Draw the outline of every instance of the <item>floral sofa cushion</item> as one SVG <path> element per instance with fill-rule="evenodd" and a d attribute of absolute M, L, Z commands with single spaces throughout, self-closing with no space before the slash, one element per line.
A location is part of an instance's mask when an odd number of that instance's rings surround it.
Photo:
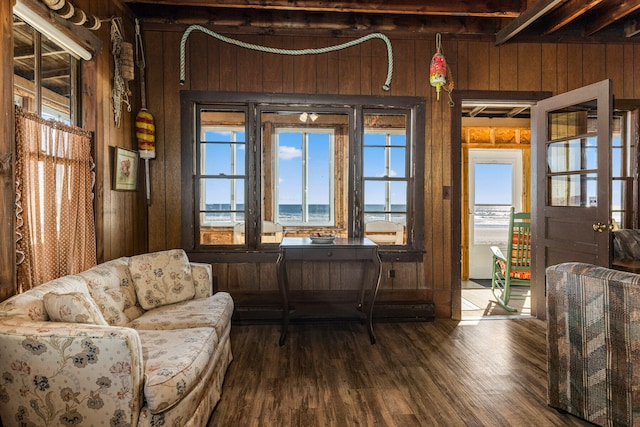
<path fill-rule="evenodd" d="M 195 289 L 195 298 L 205 298 L 213 295 L 212 283 L 211 279 L 212 275 L 212 268 L 211 264 L 191 262 L 192 275 Z"/>
<path fill-rule="evenodd" d="M 174 406 L 195 387 L 209 364 L 218 342 L 217 334 L 213 328 L 194 328 L 164 331 L 138 331 L 142 346 L 145 378 L 144 393 L 149 412 L 155 414 L 165 411 Z"/>
<path fill-rule="evenodd" d="M 132 278 L 129 271 L 127 258 L 119 258 L 96 266 L 79 274 L 87 280 L 87 285 L 89 292 L 110 326 L 126 326 L 128 322 L 134 319 L 140 315 L 143 311 L 137 305 L 137 300 Z"/>
<path fill-rule="evenodd" d="M 18 294 L 0 303 L 0 318 L 8 316 L 37 321 L 47 321 L 49 318 L 45 309 L 43 299 L 44 295 L 50 292 L 64 293 L 75 292 L 82 292 L 88 295 L 88 291 L 85 280 L 80 275 L 69 275 L 48 282 L 28 291 L 22 294 Z"/>
<path fill-rule="evenodd" d="M 195 295 L 195 289 L 191 269 L 187 255 L 182 249 L 170 250 L 134 256 L 129 259 L 129 267 L 140 306 L 145 310 L 149 310 L 161 306 L 192 299 Z"/>
<path fill-rule="evenodd" d="M 51 320 L 56 322 L 84 323 L 108 326 L 107 322 L 100 311 L 98 307 L 91 297 L 81 292 L 74 292 L 62 294 L 52 292 L 44 295 L 43 299 L 46 312 Z"/>
<path fill-rule="evenodd" d="M 138 330 L 159 330 L 180 329 L 202 327 L 214 327 L 219 338 L 225 334 L 225 328 L 229 327 L 234 308 L 234 304 L 230 294 L 223 292 L 219 292 L 208 298 L 196 299 L 157 308 L 144 314 L 127 325 Z"/>

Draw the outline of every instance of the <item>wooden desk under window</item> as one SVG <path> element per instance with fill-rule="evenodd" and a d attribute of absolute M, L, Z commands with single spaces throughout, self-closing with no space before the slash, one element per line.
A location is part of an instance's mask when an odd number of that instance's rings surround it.
<path fill-rule="evenodd" d="M 286 338 L 289 321 L 294 309 L 291 300 L 286 264 L 291 261 L 302 262 L 367 262 L 371 267 L 372 274 L 367 274 L 366 268 L 363 272 L 362 281 L 356 308 L 365 317 L 371 343 L 375 344 L 376 340 L 373 330 L 372 319 L 373 309 L 381 278 L 382 266 L 377 245 L 368 239 L 337 238 L 335 242 L 327 244 L 317 243 L 312 243 L 310 238 L 284 238 L 280 245 L 280 252 L 277 262 L 277 277 L 282 300 L 282 326 L 279 344 L 283 346 Z M 369 306 L 364 309 L 366 289 L 370 288 Z M 367 286 L 369 276 L 373 276 Z"/>

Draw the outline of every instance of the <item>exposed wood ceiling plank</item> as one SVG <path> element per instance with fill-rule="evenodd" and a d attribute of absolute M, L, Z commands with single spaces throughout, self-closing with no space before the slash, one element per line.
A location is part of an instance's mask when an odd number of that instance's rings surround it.
<path fill-rule="evenodd" d="M 505 43 L 510 39 L 525 29 L 538 19 L 568 0 L 539 0 L 531 7 L 526 10 L 505 27 L 496 34 L 496 39 L 495 44 L 500 45 Z"/>
<path fill-rule="evenodd" d="M 634 19 L 625 23 L 624 30 L 625 36 L 629 38 L 634 36 L 640 33 L 640 21 L 636 19 Z"/>
<path fill-rule="evenodd" d="M 546 27 L 543 32 L 548 35 L 558 30 L 584 14 L 595 6 L 602 2 L 604 0 L 592 0 L 588 1 L 582 0 L 569 0 L 564 4 L 548 14 L 544 19 L 544 23 Z"/>
<path fill-rule="evenodd" d="M 388 14 L 405 14 L 451 16 L 499 17 L 514 18 L 520 15 L 522 11 L 518 6 L 521 2 L 510 0 L 494 0 L 490 2 L 478 1 L 462 1 L 440 0 L 427 1 L 421 0 L 375 1 L 333 1 L 329 2 L 316 0 L 272 0 L 268 1 L 260 0 L 220 0 L 216 1 L 208 0 L 124 0 L 125 3 L 150 3 L 158 5 L 195 6 L 235 9 L 262 9 L 336 12 Z"/>
<path fill-rule="evenodd" d="M 474 107 L 473 109 L 469 114 L 470 117 L 475 117 L 487 108 L 486 106 L 476 106 L 478 107 Z"/>
<path fill-rule="evenodd" d="M 402 15 L 333 14 L 329 13 L 293 11 L 289 12 L 280 11 L 234 10 L 227 10 L 220 12 L 211 9 L 201 8 L 149 7 L 145 6 L 141 10 L 142 20 L 148 30 L 150 24 L 157 28 L 162 25 L 181 25 L 199 24 L 229 33 L 241 32 L 266 33 L 272 34 L 305 29 L 306 34 L 326 32 L 360 32 L 364 31 L 391 32 L 398 34 L 432 33 L 437 32 L 445 34 L 474 34 L 491 39 L 496 30 L 494 21 L 476 17 L 461 18 L 457 17 L 437 17 Z"/>
<path fill-rule="evenodd" d="M 603 29 L 611 24 L 640 9 L 640 0 L 626 0 L 622 2 L 615 1 L 615 4 L 609 5 L 611 6 L 605 4 L 606 7 L 602 7 L 598 9 L 601 13 L 595 15 L 589 22 L 585 24 L 585 35 L 591 35 Z"/>
<path fill-rule="evenodd" d="M 512 110 L 507 113 L 507 117 L 511 118 L 516 116 L 523 112 L 524 111 L 529 109 L 531 107 L 527 106 L 520 106 L 522 107 L 517 107 L 512 109 Z"/>

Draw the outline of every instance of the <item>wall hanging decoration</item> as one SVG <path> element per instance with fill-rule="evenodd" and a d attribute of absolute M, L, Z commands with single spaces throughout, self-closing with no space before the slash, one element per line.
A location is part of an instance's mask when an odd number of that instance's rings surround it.
<path fill-rule="evenodd" d="M 431 59 L 429 77 L 430 84 L 436 88 L 437 100 L 440 101 L 440 92 L 442 88 L 449 93 L 449 98 L 450 100 L 449 105 L 453 108 L 453 101 L 451 97 L 451 93 L 453 89 L 454 84 L 445 58 L 441 51 L 441 33 L 436 33 L 436 52 Z"/>
<path fill-rule="evenodd" d="M 91 30 L 98 30 L 101 26 L 101 22 L 97 17 L 92 14 L 86 13 L 83 10 L 76 7 L 70 2 L 66 0 L 42 0 L 43 3 L 62 18 L 67 20 L 74 25 L 81 25 Z"/>
<path fill-rule="evenodd" d="M 287 55 L 313 55 L 327 53 L 351 47 L 371 39 L 380 39 L 385 42 L 387 49 L 388 62 L 387 77 L 382 89 L 388 91 L 390 88 L 393 70 L 393 55 L 391 43 L 386 35 L 379 33 L 372 33 L 355 40 L 345 43 L 333 46 L 323 48 L 307 49 L 284 49 L 268 47 L 252 44 L 229 38 L 208 29 L 199 25 L 191 25 L 185 31 L 182 37 L 180 45 L 180 84 L 183 85 L 185 81 L 185 48 L 186 42 L 189 36 L 194 30 L 198 30 L 223 42 L 245 48 L 269 53 Z"/>
<path fill-rule="evenodd" d="M 137 188 L 138 162 L 138 154 L 136 151 L 114 146 L 113 165 L 113 190 L 122 191 L 135 191 Z"/>
<path fill-rule="evenodd" d="M 135 21 L 136 59 L 136 63 L 140 70 L 141 102 L 141 108 L 136 117 L 136 137 L 140 156 L 145 162 L 145 183 L 147 204 L 150 205 L 150 182 L 149 159 L 155 159 L 155 127 L 153 117 L 146 107 L 146 81 L 145 72 L 146 62 L 144 54 L 144 48 L 138 19 L 136 17 Z"/>
<path fill-rule="evenodd" d="M 120 18 L 113 18 L 111 21 L 111 30 L 112 52 L 114 60 L 114 79 L 112 92 L 115 126 L 119 128 L 121 121 L 121 113 L 122 103 L 127 104 L 127 111 L 131 112 L 131 106 L 129 100 L 130 90 L 128 86 L 128 81 L 133 80 L 133 49 L 131 43 L 125 42 Z"/>

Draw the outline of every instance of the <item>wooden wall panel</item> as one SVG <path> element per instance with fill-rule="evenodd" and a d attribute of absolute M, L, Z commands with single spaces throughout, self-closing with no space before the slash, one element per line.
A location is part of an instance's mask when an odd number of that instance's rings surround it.
<path fill-rule="evenodd" d="M 360 94 L 365 95 L 372 95 L 372 72 L 373 66 L 379 64 L 373 60 L 372 55 L 372 45 L 374 41 L 369 41 L 371 42 L 364 43 L 360 45 L 361 51 L 361 58 L 360 81 Z M 410 73 L 412 77 L 414 73 Z"/>
<path fill-rule="evenodd" d="M 317 69 L 317 55 L 300 55 L 295 57 L 294 66 L 294 90 L 298 93 L 316 93 Z M 315 43 L 310 43 L 314 41 L 307 38 L 299 38 L 294 40 L 294 49 L 299 50 L 299 49 L 316 48 Z"/>
<path fill-rule="evenodd" d="M 290 93 L 295 92 L 295 88 L 294 84 L 295 80 L 295 65 L 296 57 L 289 55 L 281 55 L 283 58 L 283 71 L 281 93 Z M 295 48 L 295 39 L 290 37 L 281 37 L 281 48 L 290 50 Z M 271 45 L 267 40 L 265 44 Z"/>
<path fill-rule="evenodd" d="M 263 84 L 263 90 L 270 93 L 275 92 L 281 92 L 283 85 L 283 75 L 284 77 L 283 66 L 284 58 L 282 55 L 272 54 L 264 54 L 262 60 Z M 273 41 L 268 45 L 275 47 L 281 47 L 278 42 L 278 46 L 275 46 Z M 263 39 L 260 43 L 264 43 Z"/>
<path fill-rule="evenodd" d="M 537 44 L 518 45 L 517 65 L 518 77 L 517 90 L 524 91 L 541 91 L 541 46 Z"/>
<path fill-rule="evenodd" d="M 609 45 L 605 51 L 605 78 L 611 79 L 613 84 L 613 92 L 619 94 L 620 98 L 624 98 L 625 76 L 623 72 L 624 66 L 624 51 L 622 45 Z"/>
<path fill-rule="evenodd" d="M 179 120 L 180 114 L 180 101 L 179 92 L 181 88 L 179 78 L 179 68 L 176 64 L 175 58 L 179 58 L 179 48 L 181 33 L 164 33 L 164 49 L 165 55 L 164 70 L 164 113 L 169 120 L 165 120 L 164 127 L 164 164 L 165 191 L 167 195 L 173 195 L 169 198 L 165 198 L 166 211 L 165 236 L 166 245 L 170 248 L 178 248 L 181 244 L 181 201 L 182 191 L 180 179 L 181 169 L 181 144 Z"/>
<path fill-rule="evenodd" d="M 592 84 L 607 78 L 606 67 L 606 60 L 607 56 L 604 45 L 600 44 L 585 44 L 582 49 L 583 53 L 582 60 L 583 58 L 583 64 L 588 64 L 588 66 L 584 66 L 583 73 L 583 85 Z"/>
<path fill-rule="evenodd" d="M 457 41 L 457 56 L 454 58 L 449 58 L 447 62 L 449 63 L 453 61 L 453 62 L 457 67 L 457 77 L 454 77 L 458 88 L 469 87 L 469 81 L 468 77 L 470 72 L 469 67 L 469 43 L 466 41 Z M 443 43 L 443 46 L 446 46 L 446 43 Z M 495 76 L 498 78 L 500 76 Z"/>
<path fill-rule="evenodd" d="M 567 44 L 557 44 L 557 57 L 555 63 L 556 64 L 557 86 L 556 90 L 553 92 L 556 94 L 563 93 L 568 91 L 569 84 L 568 57 L 568 51 L 569 49 Z"/>
<path fill-rule="evenodd" d="M 263 73 L 262 64 L 262 53 L 254 50 L 242 48 L 235 48 L 237 65 L 237 71 L 236 75 L 238 88 L 239 91 L 252 92 L 262 92 L 262 77 Z M 254 44 L 262 44 L 261 37 L 252 36 L 254 37 L 239 37 L 238 39 L 244 42 Z"/>
<path fill-rule="evenodd" d="M 518 68 L 518 46 L 514 44 L 508 44 L 500 46 L 500 71 L 498 77 L 500 81 L 500 90 L 517 90 Z"/>
<path fill-rule="evenodd" d="M 139 69 L 135 69 L 135 79 L 129 83 L 131 111 L 127 111 L 127 104 L 122 104 L 121 127 L 115 127 L 112 96 L 113 78 L 113 58 L 111 54 L 110 23 L 105 21 L 100 29 L 94 33 L 102 41 L 102 51 L 82 67 L 82 79 L 83 127 L 94 133 L 94 159 L 96 163 L 95 208 L 96 223 L 97 255 L 98 262 L 109 260 L 119 257 L 141 253 L 147 251 L 146 218 L 143 181 L 143 168 L 139 168 L 138 190 L 134 192 L 116 192 L 111 189 L 112 175 L 112 151 L 115 146 L 136 150 L 137 146 L 134 138 L 135 116 L 140 107 Z M 133 16 L 119 4 L 94 0 L 79 0 L 74 5 L 99 17 L 122 16 L 126 41 L 133 42 L 134 30 Z"/>
<path fill-rule="evenodd" d="M 640 82 L 636 76 L 638 76 L 638 72 L 636 71 L 640 69 L 640 45 L 634 44 L 633 47 L 633 63 L 634 65 L 633 70 L 635 71 L 628 75 L 634 76 L 634 95 L 632 98 L 636 99 L 640 99 Z"/>
<path fill-rule="evenodd" d="M 541 77 L 541 88 L 538 89 L 555 92 L 558 88 L 557 65 L 558 45 L 554 44 L 543 44 L 541 47 L 541 71 L 540 69 Z"/>
<path fill-rule="evenodd" d="M 208 87 L 208 74 L 210 71 L 208 65 L 208 56 L 200 53 L 207 51 L 207 47 L 210 37 L 205 34 L 195 30 L 189 37 L 188 54 L 190 59 L 189 74 L 189 84 L 195 87 Z"/>
<path fill-rule="evenodd" d="M 3 96 L 0 111 L 2 122 L 2 129 L 0 137 L 0 199 L 3 203 L 0 207 L 0 241 L 4 243 L 0 247 L 0 265 L 4 266 L 0 270 L 0 302 L 16 293 L 15 214 L 15 158 L 14 119 L 13 96 Z M 13 58 L 12 2 L 1 2 L 0 7 L 0 29 L 1 33 L 0 48 L 0 57 L 5 58 L 0 66 L 0 80 L 3 94 L 13 94 L 13 61 L 6 61 L 7 58 Z"/>
<path fill-rule="evenodd" d="M 443 188 L 454 184 L 452 157 L 454 144 L 450 133 L 452 118 L 446 92 L 442 92 L 440 101 L 436 100 L 434 88 L 429 85 L 428 70 L 431 57 L 435 51 L 434 36 L 416 38 L 391 39 L 394 49 L 394 71 L 390 92 L 381 90 L 387 75 L 387 54 L 385 46 L 380 40 L 372 40 L 353 48 L 306 58 L 251 52 L 214 40 L 193 39 L 206 58 L 191 59 L 193 47 L 189 47 L 188 69 L 196 65 L 207 67 L 207 73 L 189 71 L 190 80 L 184 87 L 192 90 L 257 91 L 284 93 L 363 94 L 409 96 L 425 96 L 427 100 L 425 154 L 425 251 L 423 263 L 385 264 L 383 269 L 395 268 L 396 279 L 383 278 L 384 297 L 393 299 L 393 292 L 434 299 L 437 317 L 449 317 L 459 304 L 453 296 L 453 268 L 457 268 L 451 235 L 460 220 L 452 217 L 452 204 L 460 201 L 444 200 Z M 615 89 L 631 95 L 640 87 L 633 72 L 640 56 L 636 47 L 613 46 L 606 65 L 587 70 L 596 57 L 607 52 L 607 45 L 601 48 L 570 44 L 509 44 L 498 47 L 489 42 L 453 40 L 444 37 L 443 49 L 455 81 L 455 90 L 544 91 L 560 93 L 582 85 L 586 81 L 610 75 L 622 80 Z M 154 84 L 153 104 L 158 104 L 157 121 L 160 125 L 158 146 L 162 153 L 152 166 L 161 171 L 153 193 L 162 200 L 155 200 L 150 209 L 149 228 L 157 231 L 149 235 L 149 246 L 157 250 L 171 247 L 180 242 L 179 210 L 174 202 L 181 197 L 178 157 L 179 125 L 176 121 L 180 87 L 176 84 L 179 34 L 164 30 L 146 32 L 145 37 L 152 47 L 150 79 Z M 267 299 L 278 294 L 274 266 L 270 264 L 231 264 L 216 269 L 216 284 L 245 298 L 262 295 Z M 293 291 L 303 286 L 316 290 L 318 278 L 339 285 L 346 278 L 354 279 L 362 272 L 348 266 L 332 268 L 325 266 L 304 267 L 292 265 L 289 271 Z M 253 43 L 284 48 L 324 47 L 354 39 L 350 37 L 298 37 L 245 35 L 242 39 Z"/>
<path fill-rule="evenodd" d="M 567 91 L 568 91 L 587 85 L 583 81 L 583 64 L 582 45 L 572 45 L 568 46 L 566 64 L 567 62 Z"/>
<path fill-rule="evenodd" d="M 480 90 L 488 90 L 490 85 L 489 48 L 489 43 L 484 41 L 480 42 L 469 42 L 468 47 L 469 51 L 468 64 L 469 69 L 468 82 L 469 85 Z"/>
<path fill-rule="evenodd" d="M 634 46 L 626 43 L 623 47 L 623 62 L 621 70 L 623 76 L 627 76 L 624 78 L 623 91 L 622 98 L 635 98 L 634 87 Z"/>
<path fill-rule="evenodd" d="M 489 90 L 500 90 L 500 58 L 501 52 L 500 48 L 492 45 L 489 50 Z"/>
<path fill-rule="evenodd" d="M 406 95 L 413 96 L 415 92 L 414 65 L 417 58 L 414 47 L 414 41 L 401 40 L 393 44 L 394 58 L 394 64 L 393 83 L 389 95 L 397 96 Z M 427 68 L 426 72 L 429 73 Z"/>
<path fill-rule="evenodd" d="M 334 78 L 339 79 L 339 85 L 338 94 L 358 94 L 360 90 L 360 70 L 361 66 L 360 57 L 360 45 L 355 45 L 357 46 L 338 51 L 338 65 L 335 71 Z"/>
<path fill-rule="evenodd" d="M 170 248 L 166 242 L 166 209 L 165 202 L 168 197 L 173 197 L 173 195 L 168 195 L 165 189 L 164 151 L 165 137 L 164 125 L 166 120 L 169 116 L 164 111 L 164 84 L 165 80 L 164 69 L 164 55 L 154 55 L 153 52 L 164 52 L 164 38 L 162 32 L 145 32 L 144 37 L 147 55 L 146 79 L 147 95 L 147 108 L 154 118 L 156 134 L 156 158 L 150 161 L 150 182 L 151 202 L 148 208 L 148 226 L 149 232 L 148 247 L 151 252 Z M 178 58 L 174 58 L 174 66 L 179 65 Z M 185 76 L 190 75 L 190 70 Z"/>

